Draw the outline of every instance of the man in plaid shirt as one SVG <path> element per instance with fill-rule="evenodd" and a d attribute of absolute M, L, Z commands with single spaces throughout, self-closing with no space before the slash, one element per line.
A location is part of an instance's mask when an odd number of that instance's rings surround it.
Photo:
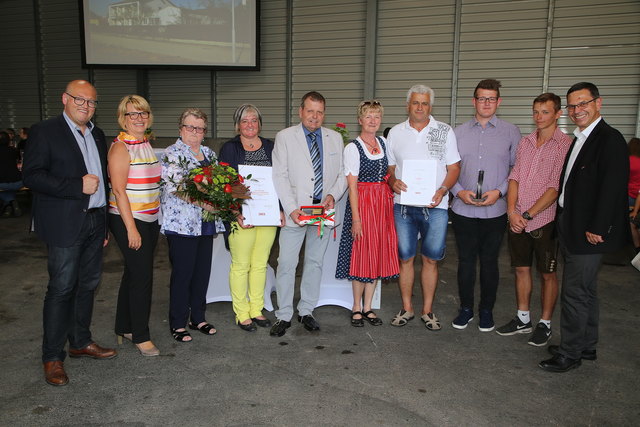
<path fill-rule="evenodd" d="M 554 224 L 559 186 L 559 181 L 565 157 L 573 140 L 558 128 L 557 121 L 562 114 L 560 97 L 552 93 L 544 93 L 536 98 L 533 103 L 533 118 L 537 129 L 521 140 L 517 151 L 515 164 L 509 176 L 509 185 L 507 195 L 507 211 L 509 223 L 508 239 L 512 265 L 515 269 L 517 304 L 518 308 L 516 317 L 495 331 L 500 335 L 509 335 L 529 333 L 533 330 L 529 309 L 532 290 L 532 275 L 531 266 L 535 254 L 536 266 L 541 275 L 541 299 L 542 309 L 541 318 L 528 342 L 532 346 L 544 346 L 551 338 L 551 319 L 558 295 L 557 264 L 557 242 L 554 236 Z"/>

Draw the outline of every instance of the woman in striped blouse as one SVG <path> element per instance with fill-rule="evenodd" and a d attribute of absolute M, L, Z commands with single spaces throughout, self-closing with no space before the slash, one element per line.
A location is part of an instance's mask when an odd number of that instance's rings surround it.
<path fill-rule="evenodd" d="M 118 107 L 118 122 L 124 131 L 120 133 L 111 146 L 108 156 L 108 168 L 111 189 L 109 199 L 109 227 L 123 255 L 125 265 L 119 291 L 116 315 L 115 328 L 119 343 L 125 338 L 133 342 L 143 356 L 158 356 L 160 352 L 150 339 L 149 322 L 153 275 L 153 255 L 158 238 L 159 229 L 158 220 L 161 167 L 145 134 L 146 130 L 152 126 L 153 118 L 150 106 L 144 98 L 137 95 L 129 95 L 122 98 Z"/>

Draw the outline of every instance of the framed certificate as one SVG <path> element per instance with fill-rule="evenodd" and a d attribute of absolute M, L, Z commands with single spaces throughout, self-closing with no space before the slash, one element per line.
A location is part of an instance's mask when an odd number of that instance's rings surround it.
<path fill-rule="evenodd" d="M 407 186 L 407 191 L 400 192 L 400 203 L 404 205 L 419 206 L 426 206 L 431 204 L 436 190 L 436 175 L 437 161 L 432 159 L 427 160 L 404 160 L 402 164 L 402 175 L 401 179 Z"/>
<path fill-rule="evenodd" d="M 279 202 L 272 178 L 272 167 L 264 166 L 239 165 L 238 170 L 239 174 L 245 177 L 251 174 L 251 179 L 245 179 L 245 183 L 249 188 L 251 194 L 251 198 L 246 200 L 242 207 L 242 213 L 245 218 L 244 222 L 246 225 L 259 226 L 280 226 L 280 217 Z"/>

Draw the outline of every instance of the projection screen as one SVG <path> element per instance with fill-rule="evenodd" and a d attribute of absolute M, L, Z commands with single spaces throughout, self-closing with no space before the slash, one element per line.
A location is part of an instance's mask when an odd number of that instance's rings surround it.
<path fill-rule="evenodd" d="M 83 41 L 83 61 L 85 66 L 108 67 L 123 67 L 132 66 L 146 68 L 203 67 L 217 69 L 259 69 L 259 0 L 79 0 Z"/>

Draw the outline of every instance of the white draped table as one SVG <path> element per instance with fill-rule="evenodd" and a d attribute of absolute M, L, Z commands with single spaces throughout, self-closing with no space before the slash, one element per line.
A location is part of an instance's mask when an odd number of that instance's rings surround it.
<path fill-rule="evenodd" d="M 324 258 L 321 281 L 320 295 L 317 307 L 325 305 L 337 305 L 350 310 L 353 305 L 353 299 L 351 282 L 347 280 L 340 280 L 335 278 L 335 273 L 342 226 L 338 225 L 336 229 L 336 239 L 333 238 L 333 229 L 325 228 L 324 232 L 330 234 L 330 241 Z M 218 235 L 214 239 L 211 274 L 207 294 L 207 303 L 226 301 L 231 301 L 229 282 L 229 272 L 231 261 L 230 253 L 225 249 L 223 235 Z M 268 265 L 267 272 L 267 278 L 264 297 L 265 307 L 269 312 L 274 310 L 271 298 L 271 293 L 275 291 L 275 273 L 272 267 Z M 380 281 L 378 281 L 371 308 L 380 309 Z M 341 220 L 344 215 L 347 197 L 346 196 L 338 203 L 337 210 Z"/>

